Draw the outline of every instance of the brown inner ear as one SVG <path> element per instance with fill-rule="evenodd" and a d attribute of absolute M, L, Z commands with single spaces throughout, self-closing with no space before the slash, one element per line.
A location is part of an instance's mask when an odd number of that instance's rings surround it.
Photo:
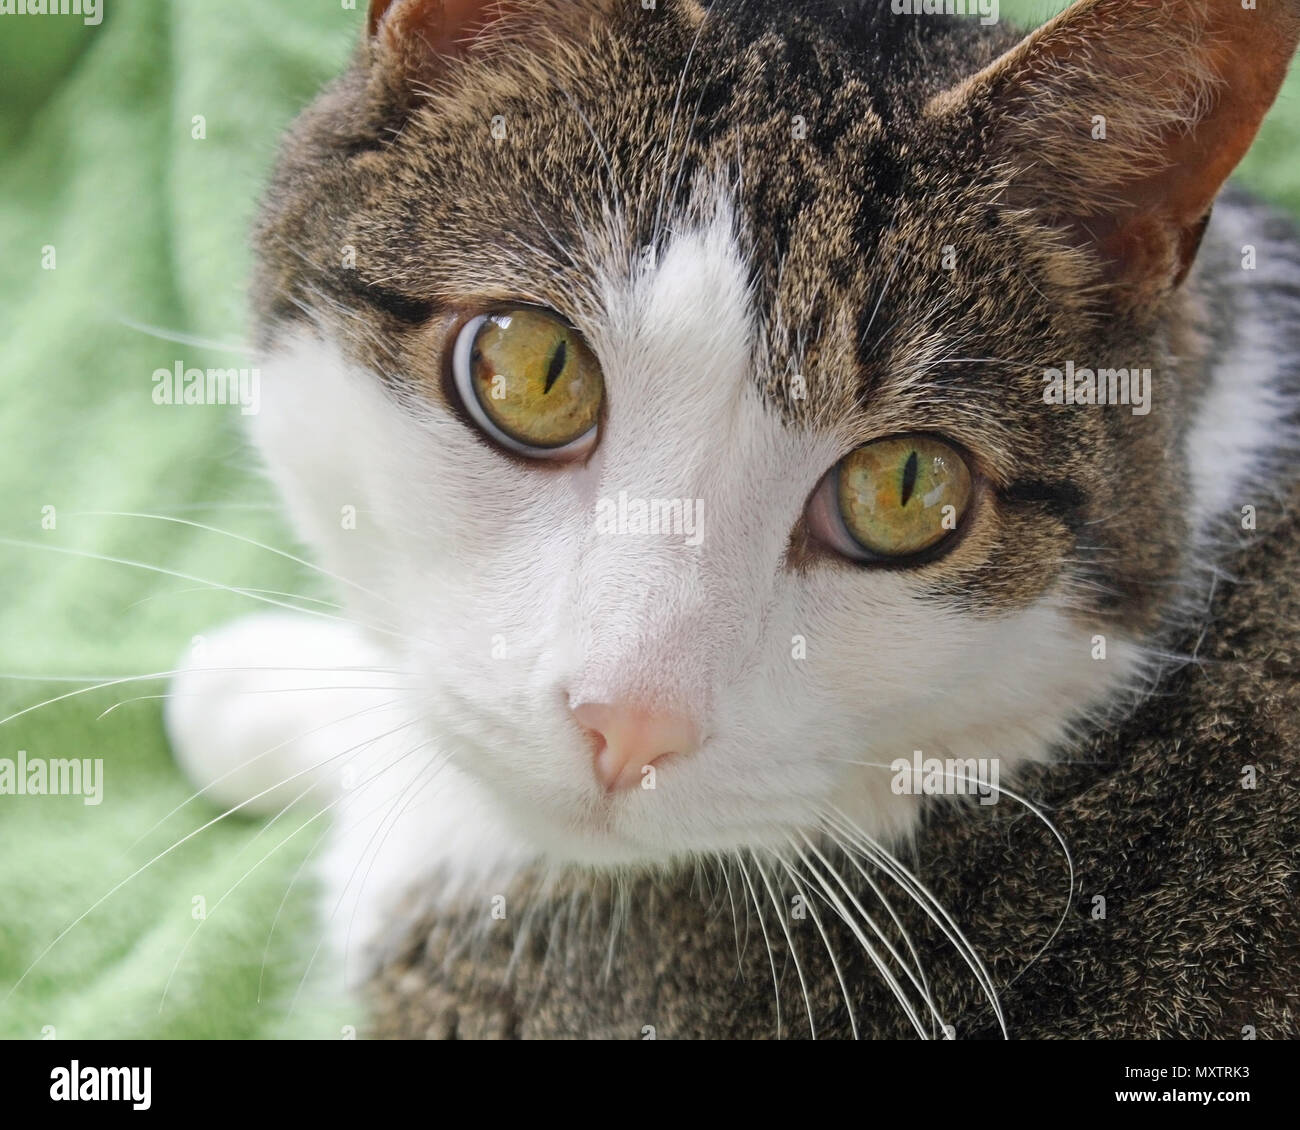
<path fill-rule="evenodd" d="M 381 20 L 394 0 L 370 0 L 367 29 L 368 37 L 373 39 L 376 34 Z"/>
<path fill-rule="evenodd" d="M 1229 5 L 1213 5 L 1202 55 L 1204 68 L 1219 82 L 1210 93 L 1211 109 L 1191 125 L 1191 132 L 1167 138 L 1159 151 L 1167 167 L 1159 173 L 1128 188 L 1125 194 L 1139 209 L 1139 219 L 1121 229 L 1120 236 L 1131 244 L 1141 240 L 1145 217 L 1161 212 L 1177 233 L 1178 284 L 1187 275 L 1203 237 L 1214 199 L 1249 149 L 1284 80 L 1295 44 L 1295 35 L 1270 37 L 1272 42 L 1258 43 L 1259 27 L 1249 21 L 1249 11 L 1234 3 L 1235 19 L 1222 9 Z"/>
<path fill-rule="evenodd" d="M 943 117 L 977 107 L 989 123 L 987 150 L 1018 168 L 1010 189 L 1015 199 L 1040 210 L 1093 248 L 1108 265 L 1111 282 L 1127 290 L 1129 302 L 1146 302 L 1182 282 L 1195 258 L 1215 197 L 1252 142 L 1280 88 L 1300 36 L 1300 0 L 1262 0 L 1259 9 L 1244 9 L 1240 0 L 1080 0 L 987 69 L 931 103 L 930 113 Z M 1086 127 L 1095 114 L 1107 118 L 1108 140 L 1095 141 Z"/>
<path fill-rule="evenodd" d="M 418 41 L 439 54 L 451 54 L 495 19 L 504 6 L 497 0 L 371 0 L 368 19 L 368 34 L 373 40 L 382 30 L 392 43 Z"/>

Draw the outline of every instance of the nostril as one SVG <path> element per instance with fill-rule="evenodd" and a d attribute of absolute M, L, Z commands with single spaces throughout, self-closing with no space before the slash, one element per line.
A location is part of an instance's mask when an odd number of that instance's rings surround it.
<path fill-rule="evenodd" d="M 628 703 L 586 703 L 572 709 L 575 720 L 593 735 L 594 763 L 597 778 L 608 791 L 620 791 L 639 786 L 646 767 L 657 766 L 699 748 L 698 729 L 691 720 L 680 715 L 653 712 Z"/>
<path fill-rule="evenodd" d="M 611 720 L 611 708 L 603 704 L 596 704 L 586 703 L 573 708 L 571 712 L 580 725 L 591 732 L 604 743 L 605 739 L 604 732 Z"/>

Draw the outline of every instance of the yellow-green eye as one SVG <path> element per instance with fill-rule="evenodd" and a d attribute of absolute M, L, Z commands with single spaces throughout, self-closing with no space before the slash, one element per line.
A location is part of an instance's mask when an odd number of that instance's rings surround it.
<path fill-rule="evenodd" d="M 459 396 L 471 418 L 490 438 L 509 450 L 530 457 L 562 460 L 580 458 L 594 445 L 604 399 L 603 375 L 595 356 L 575 331 L 556 317 L 537 310 L 522 308 L 474 318 L 461 330 L 453 354 L 453 374 Z"/>
<path fill-rule="evenodd" d="M 867 445 L 847 455 L 827 479 L 809 514 L 816 533 L 847 556 L 870 560 L 910 558 L 933 549 L 955 533 L 969 509 L 974 493 L 972 475 L 963 457 L 951 445 L 930 437 L 896 437 Z"/>

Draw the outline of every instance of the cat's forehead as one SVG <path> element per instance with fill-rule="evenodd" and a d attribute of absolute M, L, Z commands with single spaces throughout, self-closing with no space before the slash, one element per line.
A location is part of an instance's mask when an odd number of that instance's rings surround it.
<path fill-rule="evenodd" d="M 410 123 L 388 156 L 380 190 L 403 199 L 383 211 L 392 247 L 410 261 L 435 263 L 446 298 L 465 303 L 480 299 L 529 300 L 555 309 L 597 335 L 610 316 L 606 304 L 618 279 L 634 290 L 637 277 L 672 254 L 673 241 L 703 240 L 744 270 L 746 318 L 753 331 L 752 378 L 786 419 L 837 425 L 860 410 L 878 373 L 895 369 L 894 354 L 905 351 L 921 366 L 950 344 L 932 336 L 936 307 L 897 300 L 918 290 L 952 290 L 935 238 L 943 209 L 953 202 L 943 186 L 931 182 L 915 125 L 927 84 L 915 78 L 922 59 L 940 49 L 914 34 L 902 34 L 896 21 L 871 24 L 891 28 L 891 56 L 868 52 L 833 19 L 788 22 L 779 30 L 762 19 L 615 21 L 577 49 L 504 55 L 464 72 L 451 100 L 435 100 Z M 979 217 L 956 215 L 951 238 Z M 925 324 L 929 339 L 908 340 L 912 325 Z M 429 249 L 409 255 L 413 235 Z M 693 256 L 707 280 L 711 264 Z"/>
<path fill-rule="evenodd" d="M 809 4 L 807 12 L 754 1 L 710 13 L 684 0 L 648 13 L 637 5 L 574 0 L 607 13 L 580 33 L 494 43 L 424 91 L 379 143 L 369 139 L 375 123 L 353 117 L 373 94 L 364 68 L 320 103 L 296 133 L 267 230 L 263 276 L 273 308 L 267 322 L 298 317 L 294 304 L 319 309 L 327 298 L 345 315 L 348 345 L 379 373 L 397 373 L 405 383 L 435 385 L 436 339 L 417 330 L 429 310 L 477 313 L 492 305 L 525 302 L 553 309 L 587 334 L 616 368 L 635 358 L 617 332 L 616 306 L 671 259 L 678 291 L 708 296 L 657 327 L 663 350 L 694 336 L 700 366 L 711 366 L 712 323 L 745 325 L 748 362 L 740 376 L 786 424 L 836 434 L 844 448 L 893 433 L 934 431 L 1008 462 L 1025 441 L 1016 422 L 1039 398 L 1034 356 L 1064 356 L 1051 340 L 1067 324 L 1059 293 L 1048 299 L 1028 279 L 995 192 L 923 118 L 927 102 L 1002 50 L 999 34 L 974 36 L 952 21 L 898 21 L 884 7 Z M 720 262 L 744 282 L 710 290 Z M 713 257 L 673 252 L 694 241 L 717 251 Z"/>

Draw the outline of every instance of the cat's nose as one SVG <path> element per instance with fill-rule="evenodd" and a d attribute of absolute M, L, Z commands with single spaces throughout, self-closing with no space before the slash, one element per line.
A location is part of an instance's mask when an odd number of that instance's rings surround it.
<path fill-rule="evenodd" d="M 622 791 L 637 787 L 643 779 L 643 770 L 670 757 L 693 753 L 700 744 L 698 727 L 689 718 L 669 713 L 656 713 L 625 703 L 589 703 L 574 707 L 572 713 L 579 723 L 596 737 L 595 771 L 598 779 L 609 792 Z"/>

